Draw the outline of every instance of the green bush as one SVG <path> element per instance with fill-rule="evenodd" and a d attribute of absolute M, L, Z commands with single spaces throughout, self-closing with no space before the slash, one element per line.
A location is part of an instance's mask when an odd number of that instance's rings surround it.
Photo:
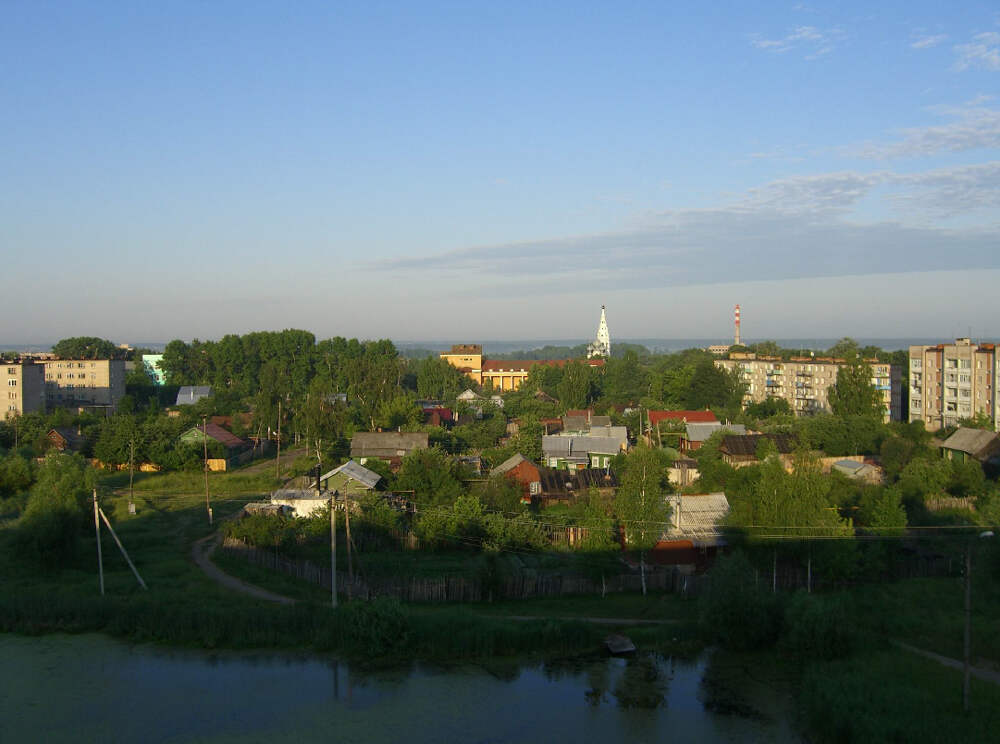
<path fill-rule="evenodd" d="M 339 606 L 336 617 L 336 625 L 341 637 L 341 642 L 349 651 L 362 653 L 374 656 L 387 656 L 407 647 L 409 628 L 406 615 L 399 601 L 394 599 L 378 599 L 370 602 L 352 602 Z"/>
<path fill-rule="evenodd" d="M 756 585 L 753 567 L 742 552 L 738 551 L 730 555 L 720 557 L 709 574 L 709 586 L 699 598 L 699 622 L 707 640 L 733 650 L 748 650 L 770 645 L 776 640 L 782 628 L 780 605 L 772 594 L 761 591 Z"/>
<path fill-rule="evenodd" d="M 801 660 L 814 659 L 830 660 L 847 656 L 854 650 L 857 639 L 857 629 L 852 626 L 846 598 L 839 595 L 821 597 L 803 592 L 798 592 L 787 602 L 784 615 L 784 631 L 781 638 L 780 646 Z"/>

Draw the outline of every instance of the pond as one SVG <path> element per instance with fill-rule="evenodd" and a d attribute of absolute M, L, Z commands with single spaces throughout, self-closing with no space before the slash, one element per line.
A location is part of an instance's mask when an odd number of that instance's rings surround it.
<path fill-rule="evenodd" d="M 687 662 L 648 654 L 625 659 L 597 656 L 539 663 L 505 662 L 483 665 L 409 665 L 388 670 L 368 671 L 328 657 L 279 653 L 214 653 L 129 644 L 98 635 L 26 637 L 0 634 L 0 723 L 3 741 L 242 742 L 542 742 L 563 741 L 640 742 L 683 741 L 702 742 L 797 741 L 787 694 L 751 677 L 744 666 L 711 652 Z"/>

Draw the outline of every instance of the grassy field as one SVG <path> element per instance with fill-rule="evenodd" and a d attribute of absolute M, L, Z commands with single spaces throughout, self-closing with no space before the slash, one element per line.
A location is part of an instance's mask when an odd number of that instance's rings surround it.
<path fill-rule="evenodd" d="M 911 579 L 890 584 L 865 585 L 856 588 L 850 592 L 859 621 L 882 635 L 893 637 L 915 646 L 954 658 L 961 658 L 963 654 L 964 612 L 964 581 L 959 578 L 930 578 L 926 579 Z M 971 616 L 973 656 L 1000 665 L 1000 587 L 989 581 L 985 573 L 975 583 Z"/>
<path fill-rule="evenodd" d="M 804 673 L 799 698 L 811 740 L 818 742 L 980 742 L 997 741 L 1000 730 L 1000 686 L 973 679 L 971 686 L 971 713 L 962 710 L 962 673 L 901 650 L 892 649 L 859 655 L 849 659 L 811 665 Z"/>

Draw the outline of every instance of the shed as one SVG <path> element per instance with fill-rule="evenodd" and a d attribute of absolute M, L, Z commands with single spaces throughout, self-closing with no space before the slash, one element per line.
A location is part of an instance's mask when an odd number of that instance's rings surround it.
<path fill-rule="evenodd" d="M 363 464 L 367 458 L 374 458 L 386 461 L 397 467 L 402 458 L 414 451 L 429 448 L 429 435 L 425 433 L 377 432 L 362 432 L 354 435 L 351 441 L 351 457 Z"/>
<path fill-rule="evenodd" d="M 62 451 L 69 450 L 74 452 L 78 452 L 82 450 L 86 443 L 86 439 L 79 430 L 68 427 L 56 427 L 49 430 L 47 438 L 57 450 Z"/>
<path fill-rule="evenodd" d="M 340 493 L 353 494 L 374 490 L 383 477 L 350 459 L 349 461 L 319 477 L 321 489 L 328 491 L 339 491 Z"/>
<path fill-rule="evenodd" d="M 204 426 L 193 427 L 180 436 L 181 441 L 187 443 L 201 443 L 204 437 L 217 442 L 222 445 L 231 453 L 245 449 L 249 446 L 247 442 L 215 423 L 208 423 Z"/>
<path fill-rule="evenodd" d="M 710 563 L 718 549 L 727 544 L 722 529 L 723 523 L 729 512 L 729 504 L 724 492 L 705 494 L 674 494 L 668 497 L 671 508 L 670 523 L 652 552 L 652 560 L 657 563 L 684 567 L 692 571 L 702 569 Z"/>
<path fill-rule="evenodd" d="M 956 459 L 962 461 L 973 459 L 982 464 L 1000 457 L 1000 437 L 993 431 L 961 427 L 941 444 L 942 454 L 949 459 Z"/>
<path fill-rule="evenodd" d="M 203 399 L 211 396 L 211 386 L 182 386 L 178 391 L 175 405 L 179 406 L 184 405 L 191 405 Z"/>
<path fill-rule="evenodd" d="M 784 434 L 747 434 L 743 435 L 725 435 L 719 449 L 724 461 L 735 467 L 751 464 L 757 462 L 757 452 L 762 440 L 769 440 L 773 443 L 779 454 L 785 460 L 795 449 L 796 440 L 790 435 Z"/>

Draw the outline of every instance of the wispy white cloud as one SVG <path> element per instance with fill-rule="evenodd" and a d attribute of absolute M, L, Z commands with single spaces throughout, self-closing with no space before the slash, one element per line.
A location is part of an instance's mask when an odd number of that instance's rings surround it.
<path fill-rule="evenodd" d="M 1000 149 L 1000 110 L 982 105 L 992 100 L 990 96 L 980 96 L 961 106 L 941 106 L 930 109 L 939 115 L 952 118 L 951 122 L 933 126 L 903 129 L 898 132 L 900 140 L 890 143 L 867 143 L 859 147 L 847 148 L 847 153 L 873 159 L 883 159 L 921 157 L 943 152 L 960 152 L 978 149 Z"/>
<path fill-rule="evenodd" d="M 911 41 L 910 47 L 914 49 L 926 49 L 935 47 L 945 42 L 948 38 L 947 34 L 938 34 L 936 35 L 922 35 L 912 42 Z"/>
<path fill-rule="evenodd" d="M 878 188 L 884 189 L 884 198 L 907 216 L 947 218 L 1000 206 L 1000 160 L 976 165 L 940 168 L 916 173 L 898 173 L 886 170 L 865 173 L 850 171 L 795 177 L 777 180 L 750 191 L 738 206 L 749 211 L 763 209 L 788 214 L 846 214 L 862 200 Z"/>
<path fill-rule="evenodd" d="M 814 26 L 802 25 L 795 27 L 781 38 L 766 38 L 759 34 L 750 35 L 750 42 L 753 47 L 768 52 L 781 54 L 796 49 L 807 51 L 805 59 L 814 59 L 829 53 L 835 48 L 835 43 L 840 41 L 846 36 L 840 28 L 826 29 L 820 29 Z"/>
<path fill-rule="evenodd" d="M 958 56 L 954 68 L 959 71 L 974 67 L 978 67 L 993 71 L 1000 71 L 1000 32 L 990 32 L 976 34 L 969 43 L 956 45 L 953 49 Z"/>
<path fill-rule="evenodd" d="M 850 171 L 782 179 L 752 190 L 728 205 L 705 209 L 668 210 L 650 215 L 641 228 L 627 231 L 468 248 L 426 256 L 389 259 L 368 265 L 368 269 L 408 274 L 430 272 L 445 279 L 476 283 L 484 293 L 513 293 L 522 296 L 556 287 L 579 290 L 612 286 L 659 287 L 776 279 L 791 279 L 963 268 L 980 269 L 1000 268 L 1000 226 L 954 229 L 920 223 L 924 215 L 950 216 L 1000 206 L 1000 161 L 987 164 L 904 174 L 884 170 L 868 173 Z M 901 220 L 860 223 L 851 209 L 876 191 L 901 213 Z"/>

